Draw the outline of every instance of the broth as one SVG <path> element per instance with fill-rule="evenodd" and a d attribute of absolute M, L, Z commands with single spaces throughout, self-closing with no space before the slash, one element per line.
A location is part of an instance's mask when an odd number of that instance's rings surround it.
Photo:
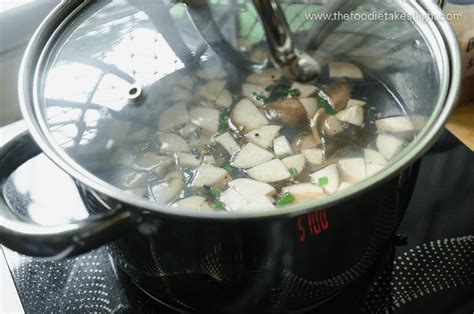
<path fill-rule="evenodd" d="M 343 61 L 333 61 L 325 68 L 317 81 L 300 83 L 289 80 L 285 69 L 267 69 L 235 80 L 221 65 L 215 65 L 186 74 L 178 73 L 170 75 L 159 82 L 160 96 L 164 101 L 157 103 L 148 95 L 147 104 L 142 107 L 130 108 L 130 114 L 141 116 L 142 123 L 131 125 L 116 119 L 111 121 L 109 133 L 119 139 L 107 166 L 93 154 L 86 153 L 81 157 L 94 173 L 128 192 L 148 199 L 159 204 L 203 210 L 226 210 L 230 211 L 271 210 L 275 208 L 315 199 L 340 191 L 381 171 L 414 137 L 418 128 L 417 117 L 408 117 L 396 99 L 383 84 L 357 66 Z"/>

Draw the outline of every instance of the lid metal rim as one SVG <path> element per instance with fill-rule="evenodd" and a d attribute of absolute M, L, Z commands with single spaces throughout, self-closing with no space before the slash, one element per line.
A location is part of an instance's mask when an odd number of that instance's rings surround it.
<path fill-rule="evenodd" d="M 441 49 L 443 66 L 446 70 L 440 95 L 434 111 L 427 124 L 414 141 L 406 148 L 406 152 L 395 158 L 389 167 L 365 181 L 332 195 L 310 202 L 289 206 L 273 211 L 245 212 L 201 212 L 189 209 L 178 209 L 152 203 L 147 200 L 128 194 L 116 187 L 88 174 L 58 147 L 39 116 L 41 111 L 38 98 L 32 99 L 34 88 L 38 82 L 37 74 L 42 62 L 38 52 L 43 51 L 45 41 L 50 38 L 52 31 L 60 28 L 55 29 L 59 21 L 66 22 L 65 17 L 72 17 L 75 11 L 94 1 L 88 0 L 63 2 L 56 7 L 42 23 L 33 36 L 27 48 L 20 67 L 19 84 L 19 95 L 21 111 L 32 136 L 41 149 L 54 163 L 71 176 L 86 186 L 104 195 L 140 210 L 146 210 L 174 216 L 204 219 L 232 220 L 239 219 L 267 219 L 282 216 L 295 216 L 319 209 L 331 207 L 344 201 L 349 197 L 368 191 L 376 185 L 388 180 L 410 165 L 414 161 L 420 157 L 436 140 L 441 133 L 446 122 L 458 98 L 461 80 L 461 70 L 460 53 L 455 35 L 447 20 L 431 20 L 433 31 L 437 32 L 445 49 Z M 415 2 L 422 10 L 434 14 L 442 14 L 439 8 L 431 1 L 419 0 Z"/>

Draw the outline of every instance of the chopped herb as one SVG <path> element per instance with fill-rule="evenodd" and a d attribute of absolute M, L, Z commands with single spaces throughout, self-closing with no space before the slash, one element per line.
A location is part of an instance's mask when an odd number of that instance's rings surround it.
<path fill-rule="evenodd" d="M 337 113 L 335 109 L 330 105 L 327 99 L 322 97 L 323 96 L 318 95 L 318 97 L 319 107 L 323 108 L 327 114 L 331 115 L 335 115 Z"/>
<path fill-rule="evenodd" d="M 266 87 L 265 90 L 265 91 L 270 92 L 276 87 L 274 85 L 270 85 Z"/>
<path fill-rule="evenodd" d="M 320 186 L 324 186 L 328 184 L 329 182 L 328 177 L 324 176 L 326 177 L 322 177 L 318 178 L 318 185 Z"/>
<path fill-rule="evenodd" d="M 193 196 L 202 196 L 202 193 L 199 191 L 193 188 L 187 187 L 189 188 L 185 188 L 183 192 L 182 197 L 185 198 Z"/>
<path fill-rule="evenodd" d="M 215 200 L 214 207 L 216 209 L 222 210 L 225 209 L 224 204 L 222 201 L 218 200 L 216 202 Z"/>
<path fill-rule="evenodd" d="M 216 197 L 220 197 L 221 193 L 221 190 L 219 188 L 215 187 L 210 187 L 210 193 Z"/>
<path fill-rule="evenodd" d="M 290 87 L 286 86 L 279 86 L 274 89 L 274 91 L 275 95 L 279 97 L 287 97 L 287 96 L 290 91 Z"/>
<path fill-rule="evenodd" d="M 376 108 L 372 106 L 368 108 L 367 111 L 367 115 L 368 117 L 372 117 L 374 116 L 376 112 Z"/>
<path fill-rule="evenodd" d="M 297 97 L 301 95 L 301 92 L 297 89 L 293 89 L 289 91 L 289 95 L 293 97 Z"/>
<path fill-rule="evenodd" d="M 235 168 L 229 164 L 227 163 L 226 162 L 223 166 L 223 167 L 232 177 L 235 174 L 236 170 L 236 168 Z"/>
<path fill-rule="evenodd" d="M 283 159 L 288 157 L 291 155 L 288 153 L 286 153 L 284 154 L 280 156 L 279 155 L 279 159 Z"/>
<path fill-rule="evenodd" d="M 258 92 L 252 92 L 252 94 L 255 98 L 257 100 L 265 102 L 268 100 L 268 97 L 265 96 L 257 93 Z"/>
<path fill-rule="evenodd" d="M 406 142 L 402 144 L 402 147 L 405 148 L 411 143 L 409 143 Z"/>
<path fill-rule="evenodd" d="M 220 113 L 218 129 L 218 132 L 222 134 L 223 133 L 227 132 L 227 131 L 229 127 L 229 113 L 226 111 L 224 111 Z"/>
<path fill-rule="evenodd" d="M 294 198 L 292 194 L 288 192 L 285 192 L 277 198 L 276 203 L 277 206 L 281 206 L 289 204 L 294 200 Z"/>
<path fill-rule="evenodd" d="M 296 168 L 292 167 L 288 169 L 290 170 L 289 171 L 292 177 L 296 177 L 294 176 L 298 175 L 298 172 Z"/>

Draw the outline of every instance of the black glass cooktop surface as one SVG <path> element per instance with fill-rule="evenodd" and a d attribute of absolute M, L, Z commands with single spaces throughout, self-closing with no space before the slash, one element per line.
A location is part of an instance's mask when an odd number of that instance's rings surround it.
<path fill-rule="evenodd" d="M 378 276 L 367 292 L 360 308 L 346 308 L 345 312 L 387 313 L 473 313 L 474 306 L 474 154 L 446 132 L 435 147 L 422 159 L 420 173 L 414 195 L 399 231 L 408 240 L 396 247 L 393 259 Z M 65 312 L 172 313 L 172 311 L 149 297 L 132 283 L 114 264 L 105 246 L 81 256 L 61 261 L 47 261 L 23 256 L 4 248 L 4 253 L 25 313 Z M 74 184 L 70 178 L 55 166 L 45 156 L 40 155 L 24 165 L 13 174 L 4 191 L 11 206 L 19 212 L 28 211 L 28 216 L 38 223 L 55 224 L 85 217 L 87 213 L 81 202 Z"/>

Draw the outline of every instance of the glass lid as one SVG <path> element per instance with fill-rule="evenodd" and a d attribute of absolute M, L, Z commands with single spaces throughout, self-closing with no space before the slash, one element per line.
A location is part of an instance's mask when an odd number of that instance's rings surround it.
<path fill-rule="evenodd" d="M 354 7 L 346 8 L 343 1 L 281 1 L 281 6 L 291 30 L 295 48 L 315 58 L 321 69 L 318 78 L 305 82 L 296 82 L 288 69 L 272 63 L 265 40 L 265 32 L 252 2 L 239 0 L 184 1 L 115 0 L 111 1 L 77 1 L 76 8 L 58 28 L 42 55 L 37 93 L 45 128 L 59 149 L 89 174 L 132 194 L 162 205 L 196 208 L 200 210 L 263 210 L 321 198 L 357 184 L 386 169 L 392 161 L 403 156 L 403 151 L 416 137 L 433 111 L 441 90 L 441 48 L 436 46 L 436 33 L 426 25 L 414 21 L 385 21 L 349 20 L 322 23 L 313 14 L 328 12 L 340 7 L 357 12 L 404 12 L 420 14 L 421 9 L 411 2 L 355 1 Z"/>

